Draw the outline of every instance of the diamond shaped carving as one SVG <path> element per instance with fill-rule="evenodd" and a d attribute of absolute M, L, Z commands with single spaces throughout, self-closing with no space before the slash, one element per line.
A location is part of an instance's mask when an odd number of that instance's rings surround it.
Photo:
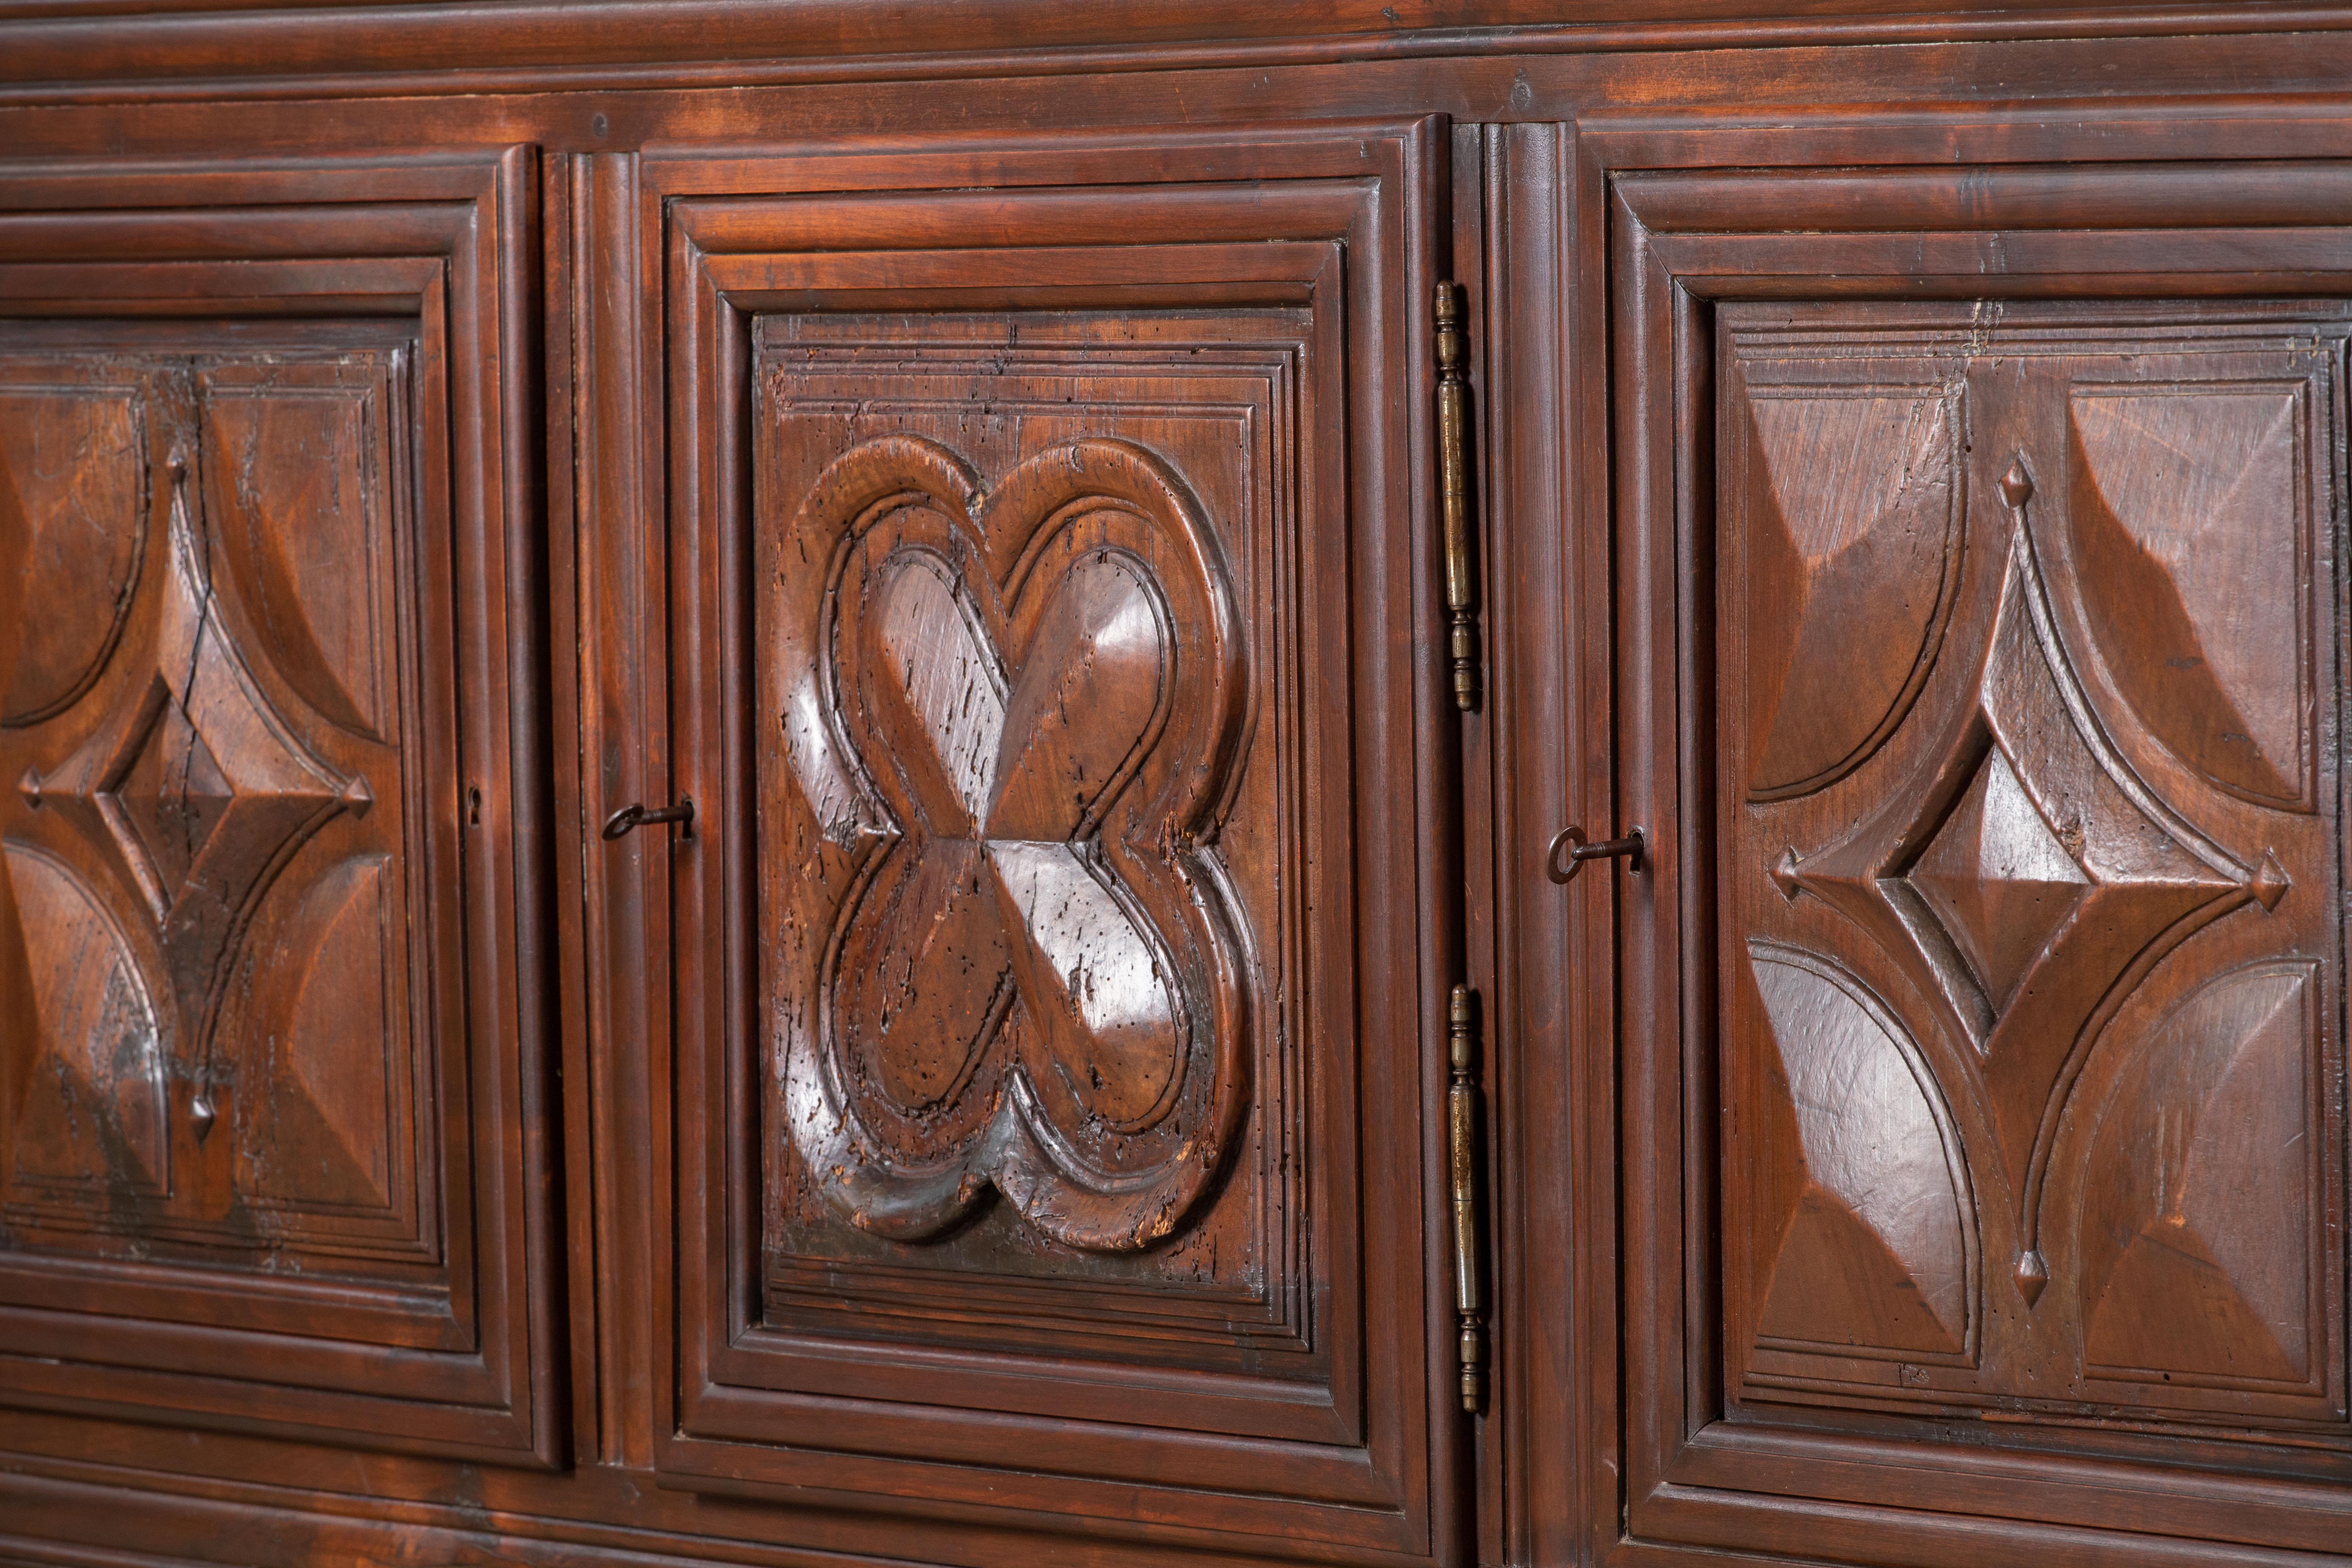
<path fill-rule="evenodd" d="M 235 791 L 211 751 L 159 678 L 148 703 L 153 713 L 124 776 L 99 797 L 101 809 L 159 917 L 169 914 L 194 864 L 235 799 Z"/>
<path fill-rule="evenodd" d="M 342 776 L 313 754 L 279 720 L 236 649 L 213 599 L 204 548 L 182 502 L 175 497 L 171 525 L 169 583 L 148 679 L 82 746 L 47 775 L 27 772 L 19 789 L 34 805 L 58 810 L 110 855 L 152 918 L 177 1003 L 179 1027 L 197 1043 L 206 1039 L 234 947 L 259 899 L 296 848 L 339 811 L 364 812 L 372 802 L 364 781 Z"/>
<path fill-rule="evenodd" d="M 2026 972 L 2054 938 L 2089 885 L 2086 877 L 2052 831 L 1998 749 L 1987 752 L 1970 784 L 1906 877 L 1962 957 L 1983 995 L 1986 1011 L 1997 1015 L 2007 1004 Z"/>
<path fill-rule="evenodd" d="M 1811 856 L 1783 856 L 1775 881 L 1820 897 L 1867 930 L 1938 1008 L 1953 1035 L 1973 1047 L 2027 1242 L 2016 1267 L 2021 1291 L 2032 1300 L 2048 1278 L 2034 1245 L 2042 1177 L 2066 1091 L 2119 996 L 2196 929 L 2250 901 L 2275 904 L 2274 861 L 2249 868 L 2197 830 L 2147 789 L 2102 731 L 2059 645 L 2023 511 L 2033 487 L 2020 466 L 2003 482 L 2013 521 L 2008 567 L 1975 682 L 1975 695 L 1927 760 L 1915 787 L 1896 790 L 1845 838 Z"/>

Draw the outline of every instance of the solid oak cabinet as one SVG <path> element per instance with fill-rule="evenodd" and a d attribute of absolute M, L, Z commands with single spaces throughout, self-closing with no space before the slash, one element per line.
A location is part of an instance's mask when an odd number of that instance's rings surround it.
<path fill-rule="evenodd" d="M 2347 1014 L 2347 343 L 2352 343 L 2352 8 L 1822 4 L 1760 21 L 1729 0 L 866 8 L 833 0 L 254 8 L 0 5 L 0 1559 L 21 1563 L 1446 1564 L 2263 1565 L 2352 1561 Z"/>

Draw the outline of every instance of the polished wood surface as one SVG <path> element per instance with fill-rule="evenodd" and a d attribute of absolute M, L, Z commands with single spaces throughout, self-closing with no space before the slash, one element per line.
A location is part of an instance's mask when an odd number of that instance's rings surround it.
<path fill-rule="evenodd" d="M 78 730 L 8 759 L 27 816 L 8 841 L 33 1003 L 26 1030 L 42 1042 L 16 1094 L 14 1171 L 28 1214 L 52 1201 L 89 1221 L 135 1192 L 173 1209 L 98 1242 L 110 1252 L 193 1227 L 336 1228 L 343 1215 L 407 1215 L 413 1243 L 418 1218 L 412 1143 L 395 1132 L 415 1119 L 405 1001 L 384 982 L 407 973 L 402 844 L 373 809 L 379 793 L 399 798 L 399 730 L 383 698 L 396 613 L 387 547 L 397 536 L 384 489 L 367 482 L 390 467 L 384 404 L 406 402 L 401 355 L 358 352 L 289 365 L 200 362 L 179 387 L 159 377 L 123 403 L 117 427 L 68 428 L 60 452 L 54 419 L 72 404 L 43 407 L 20 466 L 33 477 L 79 472 L 71 452 L 142 428 L 168 457 L 114 483 L 112 517 L 37 493 L 25 510 L 59 527 L 96 525 L 146 555 L 91 612 L 63 669 L 20 658 L 17 676 L 66 690 L 81 647 L 107 646 L 150 582 L 148 620 Z M 254 632 L 232 630 L 231 615 L 244 626 L 280 627 L 299 699 L 271 701 L 255 676 Z M 312 838 L 332 826 L 345 842 L 309 861 L 315 882 L 268 899 Z M 333 728 L 393 753 L 339 765 L 320 753 Z M 234 1146 L 236 1171 L 174 1173 L 173 1163 L 212 1164 Z M 266 901 L 283 918 L 274 933 L 251 929 Z M 151 531 L 137 502 L 152 494 L 162 517 Z M 248 943 L 270 954 L 262 963 L 236 963 Z M 317 549 L 333 563 L 289 559 Z"/>
<path fill-rule="evenodd" d="M 408 207 L 357 207 L 339 237 L 373 257 L 266 263 L 304 185 L 258 174 L 216 186 L 217 209 L 50 222 L 44 245 L 94 258 L 87 273 L 18 260 L 5 267 L 14 319 L 0 340 L 15 638 L 0 764 L 14 784 L 0 807 L 8 889 L 0 898 L 0 992 L 8 1019 L 0 1295 L 9 1387 L 34 1405 L 141 1410 L 151 1419 L 543 1465 L 556 1453 L 536 1200 L 521 1085 L 535 1073 L 516 955 L 515 826 L 533 792 L 485 658 L 529 626 L 508 619 L 499 506 L 472 489 L 497 444 L 498 342 L 476 312 L 496 303 L 497 249 L 478 244 L 480 220 L 518 196 L 519 159 L 354 174 L 341 198 L 392 197 Z M 108 320 L 90 316 L 89 279 L 111 275 L 120 302 Z M 134 177 L 87 183 L 89 196 L 139 199 Z M 163 243 L 188 258 L 170 269 L 129 261 Z"/>
<path fill-rule="evenodd" d="M 1724 711 L 1740 715 L 1718 754 L 1725 868 L 1727 1378 L 1759 1400 L 1917 1390 L 2001 1396 L 2076 1419 L 2145 1405 L 2284 1415 L 2341 1420 L 2340 1363 L 2309 1349 L 2339 1338 L 2341 1261 L 2321 1222 L 2330 1114 L 2310 1088 L 2340 1071 L 2322 1005 L 2330 921 L 2295 917 L 2340 858 L 2312 807 L 2331 779 L 2318 760 L 2310 672 L 2333 635 L 2312 622 L 2312 516 L 2331 510 L 2340 329 L 2322 321 L 2212 327 L 2010 307 L 1992 327 L 1955 307 L 1939 328 L 1728 306 L 1717 315 L 1727 384 L 1719 437 L 1726 630 Z"/>
<path fill-rule="evenodd" d="M 2191 243 L 2153 251 L 2131 216 L 2056 205 L 1999 289 L 1934 268 L 1937 241 L 1878 226 L 1889 216 L 1953 226 L 2090 185 L 2088 172 L 1990 177 L 1967 194 L 1927 172 L 1832 192 L 1788 176 L 1643 174 L 1619 184 L 1617 319 L 1635 347 L 1627 493 L 1655 552 L 1632 573 L 1681 611 L 1633 639 L 1675 772 L 1644 782 L 1642 811 L 1660 823 L 1658 876 L 1629 889 L 1632 963 L 1679 983 L 1627 1026 L 1624 1163 L 1667 1194 L 1628 1223 L 1626 1429 L 1636 1531 L 1695 1544 L 1768 1544 L 1779 1511 L 1832 1499 L 1861 1512 L 1809 1514 L 1861 1559 L 1944 1562 L 2063 1539 L 2088 1561 L 2231 1560 L 2225 1550 L 2157 1540 L 2228 1534 L 2238 1551 L 2335 1551 L 2345 1483 L 2343 1123 L 2337 992 L 2339 820 L 2335 533 L 2343 330 L 2335 302 L 2284 299 L 2298 236 L 2235 230 L 2228 262 Z M 2229 230 L 2254 193 L 2182 166 L 2161 180 L 2210 232 Z M 1923 1532 L 1869 1510 L 1893 1503 L 1968 1516 Z M 2195 1488 L 2160 1481 L 2162 1463 L 2198 1467 Z M 2168 300 L 2145 300 L 2150 268 L 2169 268 Z"/>
<path fill-rule="evenodd" d="M 1420 1163 L 1366 1162 L 1367 1148 L 1423 1146 L 1439 1130 L 1413 1037 L 1422 911 L 1384 891 L 1413 879 L 1412 752 L 1386 739 L 1414 712 L 1411 598 L 1381 567 L 1432 525 L 1412 435 L 1424 408 L 1349 401 L 1414 376 L 1423 346 L 1379 329 L 1426 275 L 1433 136 L 1412 123 L 1157 145 L 1064 135 L 967 152 L 946 144 L 853 160 L 676 157 L 651 167 L 671 242 L 672 552 L 709 564 L 673 577 L 673 648 L 688 681 L 673 789 L 698 802 L 703 827 L 667 847 L 680 889 L 675 1208 L 678 1263 L 658 1310 L 677 1314 L 676 1393 L 653 1428 L 654 1465 L 674 1486 L 758 1495 L 793 1486 L 1096 1522 L 1148 1505 L 1228 1551 L 1307 1541 L 1401 1557 L 1447 1555 L 1454 1508 L 1444 1371 L 1431 1367 L 1440 1191 Z M 839 194 L 778 200 L 817 178 Z M 1003 192 L 968 194 L 979 165 Z"/>
<path fill-rule="evenodd" d="M 28 0 L 0 6 L 0 1559 L 29 1563 L 1415 1563 L 2302 1564 L 2352 1561 L 2343 742 L 2352 13 L 2344 7 L 1499 0 L 873 6 L 817 0 L 400 6 Z M 1555 884 L 1544 852 L 1568 826 L 1643 848 Z M 1462 1312 L 1485 1341 L 1465 1410 Z"/>

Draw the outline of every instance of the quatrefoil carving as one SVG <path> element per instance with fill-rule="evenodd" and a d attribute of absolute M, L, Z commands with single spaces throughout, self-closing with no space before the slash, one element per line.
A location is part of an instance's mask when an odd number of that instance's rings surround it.
<path fill-rule="evenodd" d="M 1211 839 L 1241 748 L 1244 674 L 1231 595 L 1211 530 L 1181 479 L 1140 446 L 1105 438 L 1066 441 L 1030 456 L 992 492 L 955 452 L 918 437 L 862 443 L 824 470 L 788 532 L 802 558 L 831 542 L 812 638 L 821 723 L 780 714 L 811 799 L 825 796 L 832 761 L 855 793 L 862 858 L 834 918 L 817 974 L 814 1026 L 789 1033 L 785 1103 L 789 1130 L 817 1187 L 856 1225 L 905 1242 L 950 1230 L 994 1187 L 1034 1226 L 1066 1245 L 1097 1250 L 1139 1248 L 1171 1232 L 1213 1181 L 1237 1122 L 1245 1086 L 1239 928 Z M 808 608 L 788 544 L 778 586 L 787 623 Z"/>

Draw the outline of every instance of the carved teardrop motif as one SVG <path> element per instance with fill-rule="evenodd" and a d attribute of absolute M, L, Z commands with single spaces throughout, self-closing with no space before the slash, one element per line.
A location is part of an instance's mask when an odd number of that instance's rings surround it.
<path fill-rule="evenodd" d="M 949 1229 L 994 1186 L 1038 1229 L 1074 1247 L 1132 1249 L 1170 1233 L 1213 1178 L 1242 1105 L 1241 1020 L 1231 922 L 1206 851 L 1191 840 L 1224 786 L 1237 742 L 1241 682 L 1229 594 L 1208 525 L 1183 483 L 1141 447 L 1101 438 L 1067 441 L 1029 457 L 991 493 L 950 450 L 927 439 L 892 436 L 853 447 L 821 474 L 790 533 L 834 542 L 817 645 L 829 714 L 821 733 L 782 717 L 811 799 L 835 798 L 826 769 L 846 764 L 871 847 L 825 944 L 813 1042 L 787 1054 L 789 1131 L 819 1189 L 857 1226 L 905 1241 Z"/>

